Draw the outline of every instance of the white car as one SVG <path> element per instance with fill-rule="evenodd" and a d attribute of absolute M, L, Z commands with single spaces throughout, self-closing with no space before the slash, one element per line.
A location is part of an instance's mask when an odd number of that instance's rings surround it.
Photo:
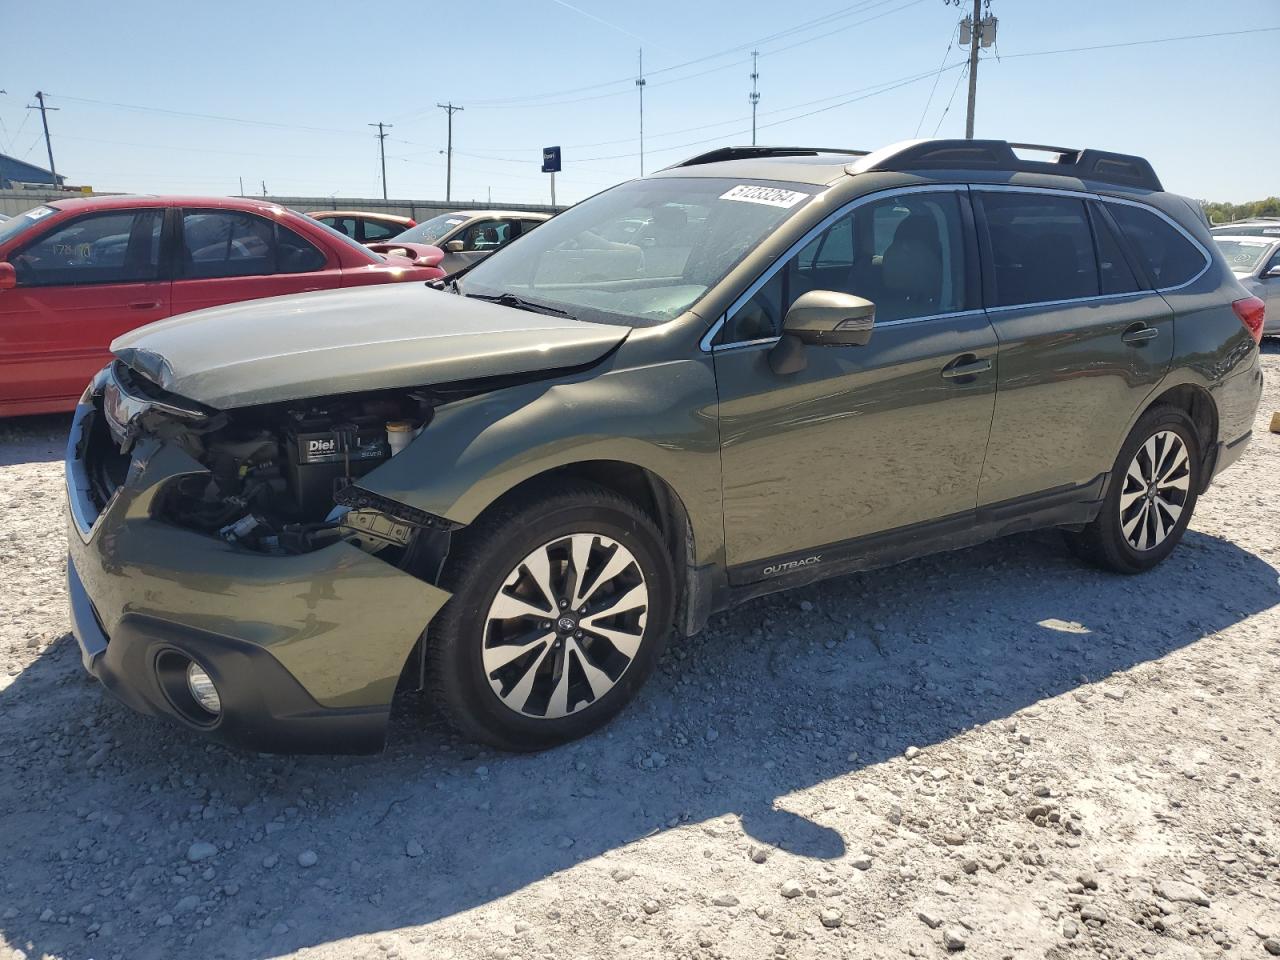
<path fill-rule="evenodd" d="M 1280 336 L 1280 237 L 1223 235 L 1214 234 L 1213 239 L 1222 252 L 1231 270 L 1249 292 L 1265 301 L 1266 307 L 1263 336 Z"/>

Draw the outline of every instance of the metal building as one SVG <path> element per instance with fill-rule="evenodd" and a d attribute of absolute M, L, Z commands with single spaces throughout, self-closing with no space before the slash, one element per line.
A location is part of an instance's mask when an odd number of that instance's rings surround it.
<path fill-rule="evenodd" d="M 60 175 L 56 176 L 46 169 L 0 153 L 0 189 L 14 189 L 20 184 L 38 184 L 50 186 L 62 186 L 66 178 Z"/>

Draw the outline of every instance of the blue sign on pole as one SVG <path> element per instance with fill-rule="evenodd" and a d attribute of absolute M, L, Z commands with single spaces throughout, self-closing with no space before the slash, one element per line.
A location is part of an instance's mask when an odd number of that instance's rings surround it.
<path fill-rule="evenodd" d="M 549 147 L 544 147 L 542 153 L 542 166 L 541 171 L 545 173 L 551 173 L 560 172 L 562 168 L 561 154 L 561 150 L 560 146 L 553 146 Z"/>

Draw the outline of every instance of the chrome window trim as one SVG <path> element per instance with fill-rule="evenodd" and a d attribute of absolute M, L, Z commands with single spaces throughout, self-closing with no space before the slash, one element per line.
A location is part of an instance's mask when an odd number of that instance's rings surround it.
<path fill-rule="evenodd" d="M 781 337 L 763 338 L 751 341 L 740 341 L 712 346 L 712 341 L 730 317 L 744 305 L 747 301 L 812 240 L 835 222 L 854 209 L 871 201 L 893 196 L 935 192 L 962 192 L 968 190 L 968 184 L 940 183 L 888 188 L 855 198 L 828 214 L 794 243 L 750 285 L 718 318 L 699 341 L 700 350 L 707 353 L 766 342 L 775 342 Z"/>
<path fill-rule="evenodd" d="M 985 307 L 986 313 L 1134 298 L 1155 293 L 1162 294 L 1175 292 L 1193 284 L 1202 278 L 1212 265 L 1212 255 L 1200 241 L 1169 215 L 1148 203 L 1089 191 L 1047 187 L 996 184 L 963 183 L 959 184 L 931 184 L 887 189 L 856 198 L 834 211 L 808 231 L 754 281 L 713 324 L 699 342 L 700 350 L 709 353 L 777 342 L 780 336 L 712 346 L 712 341 L 731 316 L 818 234 L 847 213 L 868 202 L 888 196 L 932 192 L 1002 192 L 1040 194 L 1137 207 L 1161 218 L 1192 244 L 1204 259 L 1204 265 L 1194 276 L 1180 284 L 1123 293 Z M 975 310 L 880 322 L 875 326 L 886 326 L 984 312 Z"/>
<path fill-rule="evenodd" d="M 1100 194 L 1090 191 L 1076 191 L 1060 188 L 1055 188 L 994 184 L 969 184 L 973 193 L 1004 192 L 1056 195 L 1095 201 L 1104 204 L 1115 204 L 1136 207 L 1153 214 L 1162 219 L 1191 243 L 1204 259 L 1204 265 L 1194 276 L 1180 284 L 1143 290 L 1138 293 L 1165 293 L 1174 292 L 1192 284 L 1202 278 L 1212 265 L 1212 255 L 1200 242 L 1179 223 L 1161 210 L 1140 201 Z M 1093 301 L 1133 295 L 1129 294 L 1111 294 L 1051 301 L 1045 301 L 988 307 L 988 311 L 1001 311 L 1031 307 Z"/>
<path fill-rule="evenodd" d="M 1136 207 L 1154 214 L 1168 223 L 1200 252 L 1205 262 L 1201 270 L 1185 282 L 1176 285 L 1155 288 L 1155 292 L 1162 293 L 1175 292 L 1196 282 L 1203 277 L 1213 264 L 1212 255 L 1200 241 L 1169 215 L 1150 205 L 1133 200 L 1099 195 L 1098 198 L 1101 202 Z"/>
<path fill-rule="evenodd" d="M 984 315 L 986 311 L 979 308 L 917 317 L 910 317 L 876 322 L 873 326 L 873 330 L 890 327 L 948 319 L 952 319 L 973 316 Z M 756 346 L 773 346 L 781 339 L 781 335 L 715 346 L 711 351 L 716 354 Z"/>

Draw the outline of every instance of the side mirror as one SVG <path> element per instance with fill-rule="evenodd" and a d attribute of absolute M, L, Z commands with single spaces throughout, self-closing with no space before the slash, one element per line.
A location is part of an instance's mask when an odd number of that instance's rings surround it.
<path fill-rule="evenodd" d="M 862 297 L 835 291 L 815 290 L 803 294 L 788 308 L 783 325 L 783 334 L 795 337 L 803 343 L 817 345 L 864 345 L 869 341 L 874 323 L 875 305 Z"/>
<path fill-rule="evenodd" d="M 1277 265 L 1266 271 L 1262 276 L 1267 279 L 1276 278 L 1280 278 L 1280 265 Z M 0 288 L 3 288 L 3 275 L 0 273 Z M 3 265 L 0 265 L 0 270 L 3 270 Z"/>
<path fill-rule="evenodd" d="M 784 375 L 798 372 L 806 367 L 804 344 L 830 346 L 865 345 L 870 339 L 874 322 L 875 307 L 873 303 L 861 297 L 830 290 L 814 290 L 801 295 L 789 308 L 783 321 L 783 335 L 769 356 L 770 367 L 777 374 Z"/>
<path fill-rule="evenodd" d="M 7 262 L 0 262 L 0 290 L 14 289 L 17 285 L 17 278 L 16 271 L 13 265 Z"/>
<path fill-rule="evenodd" d="M 454 253 L 463 252 L 465 245 L 463 240 L 449 240 L 445 245 L 446 252 Z"/>

